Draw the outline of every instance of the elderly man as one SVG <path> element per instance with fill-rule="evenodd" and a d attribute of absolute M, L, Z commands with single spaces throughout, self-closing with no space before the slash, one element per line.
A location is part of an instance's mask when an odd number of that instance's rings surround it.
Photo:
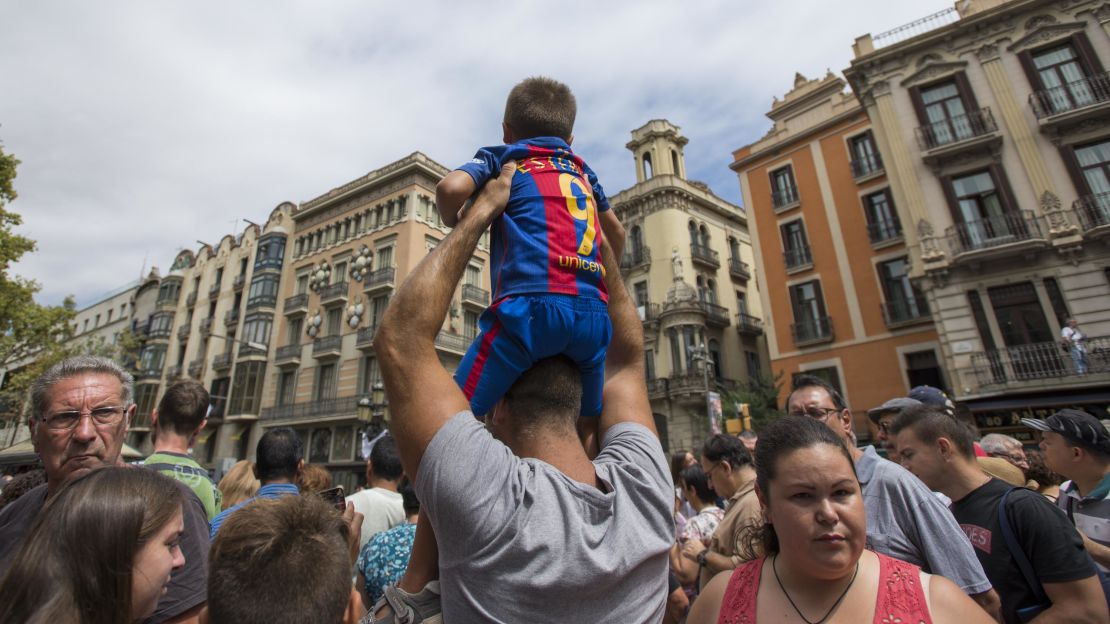
<path fill-rule="evenodd" d="M 802 375 L 795 379 L 793 389 L 786 401 L 790 415 L 806 416 L 822 421 L 844 441 L 855 462 L 865 504 L 868 548 L 917 565 L 927 572 L 944 576 L 958 585 L 997 620 L 1000 607 L 999 599 L 974 552 L 971 544 L 949 511 L 919 480 L 895 462 L 883 460 L 870 445 L 864 451 L 856 447 L 852 413 L 837 390 L 824 380 L 814 376 Z"/>
<path fill-rule="evenodd" d="M 1004 434 L 991 433 L 982 437 L 979 442 L 981 448 L 989 457 L 1002 458 L 1024 472 L 1029 469 L 1029 463 L 1022 444 L 1019 440 Z"/>
<path fill-rule="evenodd" d="M 47 483 L 32 490 L 0 512 L 0 578 L 4 574 L 45 503 L 64 483 L 98 468 L 119 464 L 123 441 L 134 412 L 132 376 L 110 359 L 88 356 L 80 356 L 65 360 L 51 367 L 31 384 L 29 425 L 33 443 L 46 471 Z M 184 531 L 180 545 L 187 562 L 182 570 L 173 574 L 167 592 L 159 602 L 156 612 L 147 622 L 196 622 L 206 598 L 208 531 L 206 512 L 199 499 L 183 484 L 177 483 L 184 497 Z"/>

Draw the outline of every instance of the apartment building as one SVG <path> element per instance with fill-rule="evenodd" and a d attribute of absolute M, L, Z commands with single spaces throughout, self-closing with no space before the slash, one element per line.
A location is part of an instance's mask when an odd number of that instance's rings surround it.
<path fill-rule="evenodd" d="M 286 277 L 281 283 L 278 318 L 275 323 L 276 348 L 262 396 L 261 425 L 265 428 L 290 425 L 302 435 L 308 462 L 327 466 L 336 482 L 352 490 L 366 481 L 362 444 L 388 423 L 388 412 L 373 346 L 373 336 L 394 290 L 416 266 L 450 231 L 440 221 L 434 202 L 435 185 L 449 170 L 418 151 L 334 189 L 293 209 Z M 453 372 L 476 334 L 478 317 L 489 303 L 488 239 L 484 237 L 469 265 L 449 313 L 435 342 L 444 366 Z"/>
<path fill-rule="evenodd" d="M 870 434 L 866 411 L 921 384 L 948 387 L 928 302 L 909 278 L 909 260 L 904 234 L 885 165 L 865 110 L 847 89 L 845 81 L 831 73 L 815 80 L 796 75 L 793 89 L 774 102 L 768 115 L 773 126 L 760 140 L 734 151 L 731 168 L 736 171 L 751 224 L 760 283 L 766 284 L 762 296 L 767 341 L 773 369 L 786 375 L 781 398 L 784 402 L 793 377 L 803 373 L 822 377 L 839 389 L 855 412 L 855 426 L 861 438 Z"/>
<path fill-rule="evenodd" d="M 999 431 L 1032 441 L 1019 418 L 1043 415 L 1061 407 L 1076 405 L 1106 419 L 1110 402 L 1110 251 L 1106 244 L 1110 228 L 1110 50 L 1110 6 L 1099 0 L 965 0 L 948 9 L 880 34 L 861 36 L 854 44 L 855 57 L 845 75 L 866 111 L 889 175 L 891 196 L 903 225 L 911 279 L 926 297 L 936 325 L 942 363 L 952 388 L 983 431 Z M 1083 359 L 1073 358 L 1060 344 L 1060 330 L 1072 316 L 1088 338 Z"/>
<path fill-rule="evenodd" d="M 632 131 L 632 138 L 626 147 L 633 153 L 637 184 L 610 197 L 611 206 L 627 231 L 621 270 L 644 323 L 648 391 L 656 424 L 665 448 L 670 450 L 698 448 L 711 430 L 707 407 L 707 393 L 734 388 L 738 382 L 770 372 L 760 313 L 763 305 L 752 268 L 754 259 L 746 214 L 737 206 L 714 195 L 704 183 L 686 179 L 684 148 L 688 141 L 675 124 L 657 118 Z"/>

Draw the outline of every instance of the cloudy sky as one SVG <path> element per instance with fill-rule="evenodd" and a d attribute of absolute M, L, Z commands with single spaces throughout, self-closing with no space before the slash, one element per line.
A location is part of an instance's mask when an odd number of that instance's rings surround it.
<path fill-rule="evenodd" d="M 57 303 L 72 293 L 82 308 L 154 264 L 165 272 L 177 251 L 243 229 L 243 218 L 261 222 L 281 200 L 303 201 L 417 150 L 450 167 L 466 161 L 477 147 L 498 142 L 505 94 L 521 78 L 542 73 L 565 81 L 575 91 L 579 104 L 575 148 L 591 164 L 611 194 L 634 183 L 633 159 L 624 146 L 632 129 L 661 116 L 679 125 L 690 141 L 686 148 L 688 177 L 706 182 L 723 198 L 739 204 L 739 185 L 728 167 L 731 150 L 760 138 L 771 123 L 764 116 L 773 98 L 789 90 L 796 70 L 812 78 L 848 66 L 855 36 L 887 30 L 949 6 L 944 0 L 787 0 L 757 3 L 750 0 L 497 2 L 387 2 L 380 0 L 189 2 L 0 0 L 0 143 L 22 161 L 16 184 L 20 197 L 9 208 L 25 217 L 20 232 L 38 241 L 38 250 L 14 267 L 16 273 L 41 282 L 40 302 Z"/>

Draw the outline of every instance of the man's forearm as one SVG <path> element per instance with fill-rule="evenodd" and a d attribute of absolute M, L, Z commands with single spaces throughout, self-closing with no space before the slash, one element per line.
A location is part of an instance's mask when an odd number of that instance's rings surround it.
<path fill-rule="evenodd" d="M 609 298 L 608 306 L 612 327 L 612 338 L 607 349 L 606 370 L 607 376 L 618 372 L 627 367 L 636 367 L 643 368 L 643 331 L 641 322 L 620 273 L 619 266 L 612 249 L 607 246 L 602 246 L 603 265 L 605 269 L 605 283 Z"/>

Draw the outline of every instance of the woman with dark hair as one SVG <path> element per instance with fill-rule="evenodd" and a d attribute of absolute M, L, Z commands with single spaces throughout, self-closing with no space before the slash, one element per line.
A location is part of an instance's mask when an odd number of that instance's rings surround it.
<path fill-rule="evenodd" d="M 686 620 L 691 624 L 869 622 L 904 622 L 988 624 L 994 621 L 951 581 L 921 572 L 916 566 L 865 550 L 865 510 L 854 465 L 846 447 L 828 427 L 812 418 L 799 416 L 780 419 L 761 432 L 756 452 L 756 490 L 763 516 L 763 529 L 754 539 L 759 539 L 765 556 L 746 563 L 732 572 L 718 575 L 703 591 Z"/>
<path fill-rule="evenodd" d="M 1048 498 L 1051 502 L 1056 503 L 1060 492 L 1060 486 L 1063 480 L 1059 475 L 1051 471 L 1047 466 L 1044 459 L 1044 453 L 1038 449 L 1026 451 L 1026 456 L 1029 467 L 1025 472 L 1026 477 L 1031 481 L 1027 486 Z"/>
<path fill-rule="evenodd" d="M 708 543 L 724 515 L 724 511 L 715 505 L 716 496 L 710 486 L 708 477 L 699 465 L 694 464 L 680 472 L 680 485 L 686 498 L 698 513 L 689 520 L 670 553 L 671 567 L 679 581 L 684 587 L 689 598 L 696 596 L 699 568 L 696 562 L 682 556 L 681 550 L 684 544 L 692 540 L 702 543 Z"/>
<path fill-rule="evenodd" d="M 681 473 L 684 469 L 697 464 L 697 460 L 690 451 L 684 450 L 675 451 L 671 456 L 671 467 L 672 481 L 674 485 L 677 502 L 679 508 L 676 514 L 676 523 L 685 526 L 685 520 L 694 517 L 697 512 L 691 504 L 684 496 L 680 483 Z M 677 517 L 680 513 L 681 518 Z"/>
<path fill-rule="evenodd" d="M 182 496 L 174 481 L 154 471 L 140 468 L 108 467 L 93 471 L 65 485 L 45 506 L 0 584 L 0 621 L 9 624 L 128 624 L 141 621 L 153 614 L 174 570 L 180 569 L 185 562 L 178 542 L 183 531 Z"/>

